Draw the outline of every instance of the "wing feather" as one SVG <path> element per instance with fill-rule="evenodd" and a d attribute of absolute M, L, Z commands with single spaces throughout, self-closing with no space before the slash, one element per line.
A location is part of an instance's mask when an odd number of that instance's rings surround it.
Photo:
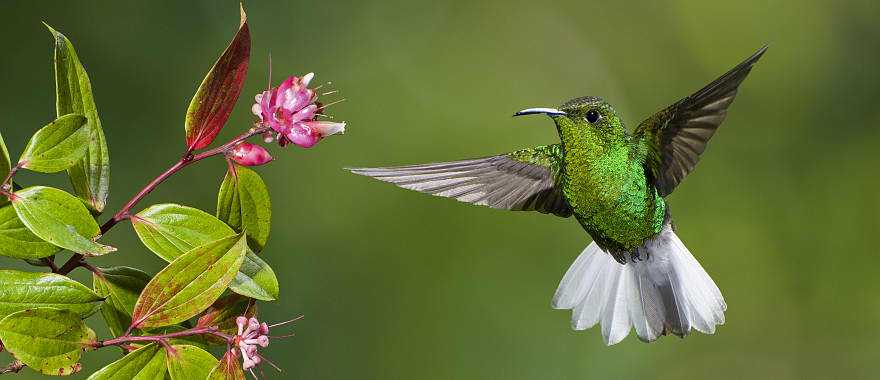
<path fill-rule="evenodd" d="M 351 172 L 394 184 L 404 188 L 438 196 L 456 199 L 463 202 L 500 209 L 523 211 L 530 210 L 566 217 L 570 216 L 572 212 L 562 193 L 557 187 L 557 182 L 561 152 L 558 144 L 522 150 L 506 154 L 467 160 L 392 167 L 366 168 L 349 168 Z"/>
<path fill-rule="evenodd" d="M 702 89 L 655 114 L 640 124 L 634 135 L 634 142 L 646 145 L 645 167 L 662 197 L 670 194 L 675 188 L 695 167 L 708 142 L 725 118 L 728 108 L 734 101 L 738 87 L 749 73 L 752 67 L 768 48 L 764 46 L 750 57 Z"/>

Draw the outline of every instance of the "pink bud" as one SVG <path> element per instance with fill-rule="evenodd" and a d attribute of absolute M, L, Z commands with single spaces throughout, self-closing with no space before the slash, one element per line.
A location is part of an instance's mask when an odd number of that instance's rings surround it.
<path fill-rule="evenodd" d="M 247 318 L 243 316 L 238 316 L 236 319 L 236 323 L 238 327 L 238 335 L 242 334 L 246 324 L 247 324 Z"/>
<path fill-rule="evenodd" d="M 231 153 L 232 160 L 241 165 L 246 166 L 257 166 L 265 164 L 273 160 L 273 159 L 266 149 L 260 146 L 243 141 L 234 147 Z"/>
<path fill-rule="evenodd" d="M 243 342 L 249 345 L 258 345 L 262 347 L 267 347 L 269 343 L 269 338 L 265 335 L 261 335 L 254 339 L 247 339 Z"/>
<path fill-rule="evenodd" d="M 248 345 L 245 350 L 248 354 L 248 356 L 253 357 L 257 352 L 257 347 L 253 345 Z"/>
<path fill-rule="evenodd" d="M 322 137 L 338 134 L 343 134 L 345 131 L 345 122 L 341 123 L 325 121 L 311 121 L 304 123 L 310 128 Z"/>
<path fill-rule="evenodd" d="M 304 86 L 308 86 L 312 79 L 314 78 L 315 74 L 312 72 L 310 72 L 302 77 L 302 80 L 301 80 Z"/>

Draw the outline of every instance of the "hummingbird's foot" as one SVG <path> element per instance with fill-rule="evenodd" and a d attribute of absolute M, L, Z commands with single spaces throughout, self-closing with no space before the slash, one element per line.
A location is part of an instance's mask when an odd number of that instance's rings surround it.
<path fill-rule="evenodd" d="M 637 261 L 642 261 L 640 254 L 638 250 L 636 250 L 630 254 L 630 259 L 632 263 L 635 263 Z"/>
<path fill-rule="evenodd" d="M 646 250 L 644 251 L 645 255 L 644 260 L 641 255 L 643 250 L 639 249 L 635 249 L 634 251 L 630 253 L 630 260 L 633 264 L 637 261 L 639 261 L 648 260 L 650 257 L 650 253 Z"/>

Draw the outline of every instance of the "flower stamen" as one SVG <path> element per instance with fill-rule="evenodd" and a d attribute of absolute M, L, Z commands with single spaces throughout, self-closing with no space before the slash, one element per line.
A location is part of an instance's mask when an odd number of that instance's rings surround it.
<path fill-rule="evenodd" d="M 268 326 L 269 328 L 273 328 L 275 327 L 284 325 L 290 323 L 295 322 L 304 318 L 304 315 L 300 315 L 292 319 L 274 324 Z"/>

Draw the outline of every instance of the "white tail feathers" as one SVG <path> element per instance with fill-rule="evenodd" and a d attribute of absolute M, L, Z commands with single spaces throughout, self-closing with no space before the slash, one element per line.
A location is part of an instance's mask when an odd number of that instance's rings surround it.
<path fill-rule="evenodd" d="M 723 325 L 726 304 L 717 286 L 684 245 L 667 222 L 659 235 L 649 240 L 633 254 L 627 254 L 628 264 L 622 265 L 593 242 L 580 254 L 564 276 L 553 299 L 553 307 L 559 309 L 572 309 L 572 327 L 576 330 L 583 330 L 601 323 L 602 334 L 607 345 L 619 344 L 633 327 L 642 341 L 649 342 L 670 333 L 684 338 L 692 329 L 709 334 L 714 333 L 716 325 Z"/>

